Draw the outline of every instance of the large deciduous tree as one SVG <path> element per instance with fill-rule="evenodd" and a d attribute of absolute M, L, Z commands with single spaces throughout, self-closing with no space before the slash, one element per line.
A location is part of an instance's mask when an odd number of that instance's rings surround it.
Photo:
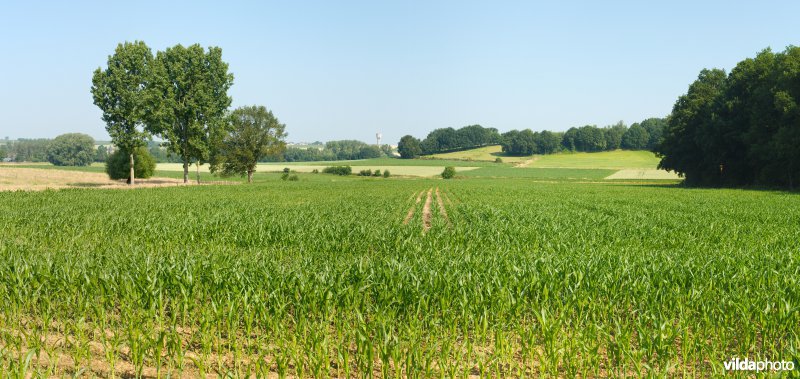
<path fill-rule="evenodd" d="M 222 60 L 222 50 L 217 47 L 210 47 L 207 51 L 197 44 L 186 47 L 178 45 L 157 53 L 154 66 L 153 85 L 162 100 L 150 129 L 166 140 L 165 146 L 172 152 L 181 157 L 184 171 L 184 183 L 188 182 L 188 172 L 190 163 L 209 162 L 211 153 L 211 143 L 225 129 L 224 122 L 225 112 L 232 102 L 227 93 L 233 82 L 233 75 L 228 72 L 228 64 Z"/>
<path fill-rule="evenodd" d="M 704 141 L 707 135 L 714 112 L 713 105 L 724 89 L 726 74 L 721 70 L 703 70 L 696 81 L 690 85 L 687 94 L 680 96 L 675 104 L 664 133 L 662 142 L 655 152 L 662 157 L 658 168 L 674 171 L 686 177 L 687 184 L 709 184 L 716 181 L 724 166 L 722 162 L 717 161 L 712 152 L 706 150 Z M 707 160 L 713 163 L 708 165 Z"/>
<path fill-rule="evenodd" d="M 280 123 L 274 115 L 263 106 L 248 106 L 238 108 L 231 113 L 228 118 L 228 133 L 213 145 L 214 149 L 211 161 L 211 170 L 214 174 L 218 172 L 224 176 L 237 175 L 247 176 L 248 183 L 252 182 L 252 176 L 260 159 L 269 155 L 279 155 L 285 148 L 285 125 Z"/>
<path fill-rule="evenodd" d="M 401 138 L 398 144 L 398 152 L 403 159 L 412 159 L 418 157 L 422 152 L 419 139 L 416 138 L 410 135 L 406 135 Z"/>
<path fill-rule="evenodd" d="M 160 103 L 152 85 L 154 59 L 151 50 L 143 41 L 120 43 L 113 54 L 109 56 L 106 69 L 97 68 L 93 74 L 91 91 L 94 102 L 103 112 L 102 118 L 106 123 L 106 129 L 116 147 L 128 155 L 130 171 L 128 179 L 132 186 L 135 182 L 135 150 L 145 145 L 150 136 L 144 126 L 154 115 L 154 111 Z"/>
<path fill-rule="evenodd" d="M 47 150 L 47 158 L 50 163 L 57 166 L 88 166 L 93 162 L 95 154 L 94 139 L 86 134 L 78 133 L 69 133 L 58 136 L 49 144 Z"/>

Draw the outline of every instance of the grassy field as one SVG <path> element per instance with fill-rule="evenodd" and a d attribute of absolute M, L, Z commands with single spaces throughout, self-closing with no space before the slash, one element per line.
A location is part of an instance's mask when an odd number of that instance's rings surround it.
<path fill-rule="evenodd" d="M 264 174 L 255 185 L 182 187 L 135 190 L 74 190 L 0 193 L 0 369 L 7 376 L 119 375 L 348 377 L 354 375 L 429 377 L 496 376 L 506 377 L 723 376 L 722 363 L 734 356 L 756 359 L 798 359 L 800 308 L 799 196 L 777 192 L 730 190 L 688 190 L 677 187 L 539 182 L 530 179 L 392 180 L 301 174 L 298 182 L 280 181 L 277 174 Z"/>
<path fill-rule="evenodd" d="M 585 153 L 581 152 L 571 153 L 564 153 L 536 156 L 535 160 L 529 165 L 530 167 L 547 168 L 581 168 L 604 169 L 621 169 L 642 168 L 655 169 L 658 165 L 660 159 L 656 157 L 654 153 L 647 151 L 639 151 L 618 150 L 614 151 L 591 153 Z"/>
<path fill-rule="evenodd" d="M 616 170 L 596 169 L 574 169 L 552 168 L 519 168 L 504 166 L 498 166 L 496 167 L 482 167 L 472 170 L 460 173 L 458 174 L 465 177 L 512 178 L 527 178 L 545 180 L 564 180 L 568 181 L 581 180 L 602 180 L 608 176 L 614 174 Z"/>

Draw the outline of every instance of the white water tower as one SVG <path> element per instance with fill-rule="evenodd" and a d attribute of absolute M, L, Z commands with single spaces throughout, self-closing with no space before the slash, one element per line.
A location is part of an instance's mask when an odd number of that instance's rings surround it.
<path fill-rule="evenodd" d="M 380 147 L 381 137 L 382 139 L 382 134 L 379 132 L 376 133 L 377 146 Z"/>

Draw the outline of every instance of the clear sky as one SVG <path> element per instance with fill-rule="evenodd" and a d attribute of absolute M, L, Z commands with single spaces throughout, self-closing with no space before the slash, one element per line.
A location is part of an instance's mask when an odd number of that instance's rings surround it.
<path fill-rule="evenodd" d="M 5 1 L 0 4 L 0 137 L 22 138 L 51 137 L 68 132 L 84 132 L 98 139 L 108 139 L 98 108 L 93 105 L 89 91 L 93 69 L 103 66 L 119 41 L 143 40 L 155 51 L 180 43 L 220 46 L 236 80 L 230 91 L 234 106 L 256 104 L 268 106 L 287 127 L 289 141 L 352 139 L 372 141 L 377 130 L 383 132 L 385 142 L 394 143 L 407 133 L 423 138 L 431 129 L 479 124 L 500 129 L 562 130 L 586 124 L 608 125 L 622 119 L 629 124 L 648 117 L 665 115 L 703 67 L 730 68 L 768 46 L 777 51 L 800 43 L 800 2 L 746 1 L 652 1 L 518 2 L 486 1 L 320 1 L 187 2 L 163 1 L 51 1 Z"/>

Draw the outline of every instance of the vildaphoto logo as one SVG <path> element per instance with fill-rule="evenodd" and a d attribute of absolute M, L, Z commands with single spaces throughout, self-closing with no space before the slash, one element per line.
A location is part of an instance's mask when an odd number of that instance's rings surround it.
<path fill-rule="evenodd" d="M 765 371 L 791 371 L 795 369 L 795 365 L 793 361 L 783 361 L 751 360 L 747 358 L 741 359 L 737 357 L 723 363 L 726 371 L 754 371 L 758 372 Z"/>

